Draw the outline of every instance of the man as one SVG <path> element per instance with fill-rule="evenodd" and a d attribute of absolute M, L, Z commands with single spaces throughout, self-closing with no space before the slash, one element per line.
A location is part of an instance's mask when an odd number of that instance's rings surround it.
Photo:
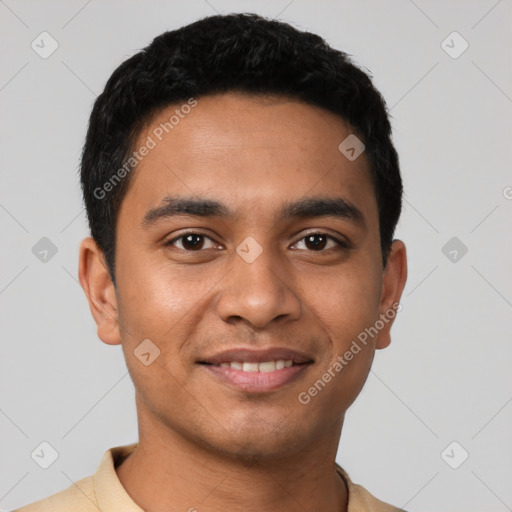
<path fill-rule="evenodd" d="M 315 35 L 258 16 L 237 14 L 207 18 L 161 36 L 116 69 L 94 106 L 82 158 L 81 179 L 92 237 L 84 239 L 80 248 L 79 277 L 103 343 L 121 344 L 135 388 L 139 430 L 139 443 L 107 451 L 96 473 L 54 496 L 20 509 L 24 512 L 49 511 L 321 511 L 396 511 L 353 482 L 335 461 L 345 413 L 363 387 L 377 349 L 386 348 L 406 278 L 406 247 L 392 236 L 401 211 L 402 184 L 384 101 L 365 73 Z"/>

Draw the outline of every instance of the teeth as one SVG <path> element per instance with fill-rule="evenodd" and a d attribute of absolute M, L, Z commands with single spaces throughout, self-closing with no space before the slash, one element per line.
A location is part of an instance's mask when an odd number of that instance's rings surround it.
<path fill-rule="evenodd" d="M 259 367 L 258 363 L 246 362 L 244 362 L 243 365 L 243 371 L 248 372 L 256 372 L 259 370 L 258 365 Z"/>
<path fill-rule="evenodd" d="M 241 362 L 237 361 L 227 362 L 220 363 L 219 367 L 225 368 L 229 367 L 237 370 L 241 370 L 247 372 L 270 372 L 290 367 L 294 364 L 292 360 L 272 360 L 268 361 L 259 363 L 255 362 Z"/>
<path fill-rule="evenodd" d="M 275 370 L 276 369 L 276 365 L 275 361 L 267 361 L 269 362 L 265 362 L 259 363 L 259 364 L 258 368 L 260 372 L 270 372 Z"/>

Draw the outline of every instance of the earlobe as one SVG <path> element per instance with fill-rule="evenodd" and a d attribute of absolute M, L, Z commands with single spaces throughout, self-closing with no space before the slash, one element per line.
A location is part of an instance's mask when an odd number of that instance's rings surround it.
<path fill-rule="evenodd" d="M 113 345 L 121 343 L 118 319 L 118 308 L 115 288 L 111 279 L 104 257 L 103 253 L 96 243 L 91 237 L 87 237 L 82 242 L 80 246 L 79 261 L 79 280 L 88 300 L 90 309 L 97 326 L 98 337 L 105 343 Z"/>
<path fill-rule="evenodd" d="M 401 296 L 407 279 L 407 258 L 405 245 L 402 241 L 394 239 L 384 272 L 383 277 L 380 308 L 380 319 L 384 325 L 380 331 L 376 343 L 376 349 L 382 349 L 390 345 L 391 339 L 390 331 L 393 323 L 398 312 L 401 308 L 399 305 Z"/>

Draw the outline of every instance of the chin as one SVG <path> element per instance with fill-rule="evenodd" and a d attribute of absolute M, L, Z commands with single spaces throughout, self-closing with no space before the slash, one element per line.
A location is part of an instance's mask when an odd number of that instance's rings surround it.
<path fill-rule="evenodd" d="M 217 454 L 236 461 L 238 463 L 242 462 L 248 466 L 253 466 L 262 463 L 267 463 L 271 461 L 282 462 L 284 456 L 293 455 L 293 452 L 300 452 L 299 448 L 294 440 L 286 440 L 285 442 L 271 443 L 262 442 L 262 438 L 246 441 L 238 439 L 233 443 L 229 443 L 229 446 L 216 446 L 216 450 Z"/>
<path fill-rule="evenodd" d="M 241 425 L 233 425 L 222 433 L 222 439 L 217 439 L 214 448 L 220 454 L 246 463 L 250 465 L 260 462 L 268 462 L 274 459 L 282 461 L 283 457 L 300 453 L 310 436 L 304 431 L 304 424 L 300 432 L 295 426 L 285 423 L 282 418 L 277 422 L 264 421 L 260 418 L 254 418 L 249 424 Z"/>

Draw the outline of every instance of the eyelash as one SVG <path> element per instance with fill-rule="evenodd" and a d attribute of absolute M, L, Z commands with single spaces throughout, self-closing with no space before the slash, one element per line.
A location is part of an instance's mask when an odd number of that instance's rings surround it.
<path fill-rule="evenodd" d="M 325 236 L 328 240 L 332 240 L 338 245 L 338 249 L 347 249 L 350 247 L 348 243 L 333 236 L 327 234 L 323 232 L 318 231 L 316 232 L 312 232 L 305 235 L 295 242 L 293 245 L 295 245 L 310 236 L 319 235 Z M 184 233 L 177 237 L 173 239 L 168 241 L 164 244 L 166 247 L 171 246 L 177 241 L 182 239 L 190 235 L 196 235 L 201 236 L 215 242 L 210 236 L 205 233 L 198 231 L 190 231 Z M 186 252 L 200 252 L 205 249 L 195 250 L 179 249 Z M 312 252 L 324 252 L 333 248 L 326 249 L 324 248 L 318 251 L 310 250 Z"/>

